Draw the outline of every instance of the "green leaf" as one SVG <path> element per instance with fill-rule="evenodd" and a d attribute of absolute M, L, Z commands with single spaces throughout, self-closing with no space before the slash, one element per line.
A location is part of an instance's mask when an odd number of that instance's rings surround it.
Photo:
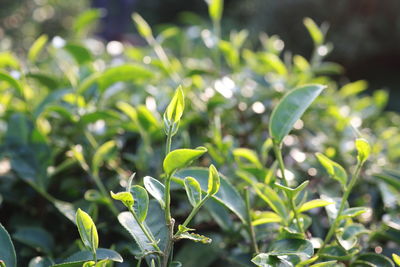
<path fill-rule="evenodd" d="M 81 65 L 85 63 L 90 62 L 92 61 L 93 57 L 90 51 L 85 47 L 78 44 L 68 43 L 62 48 L 65 50 L 72 56 L 79 65 Z"/>
<path fill-rule="evenodd" d="M 4 262 L 7 267 L 16 267 L 17 265 L 16 255 L 14 247 L 10 237 L 8 233 L 4 227 L 0 223 L 0 259 Z"/>
<path fill-rule="evenodd" d="M 195 207 L 200 203 L 202 198 L 202 194 L 200 185 L 196 179 L 192 177 L 186 177 L 184 180 L 184 184 L 186 192 L 187 195 L 190 203 L 193 207 Z"/>
<path fill-rule="evenodd" d="M 324 40 L 324 36 L 322 32 L 316 24 L 312 19 L 307 17 L 307 18 L 304 19 L 303 22 L 309 32 L 310 35 L 314 42 L 316 46 L 323 44 Z"/>
<path fill-rule="evenodd" d="M 211 19 L 215 22 L 219 22 L 221 20 L 223 11 L 223 7 L 224 1 L 222 0 L 207 0 L 208 6 L 209 15 Z"/>
<path fill-rule="evenodd" d="M 129 208 L 133 206 L 134 204 L 134 199 L 131 193 L 132 192 L 120 192 L 116 193 L 116 194 L 111 191 L 111 197 L 116 200 L 121 201 L 125 206 Z"/>
<path fill-rule="evenodd" d="M 171 126 L 178 123 L 179 123 L 180 120 L 183 114 L 184 108 L 185 107 L 184 96 L 183 91 L 181 86 L 179 86 L 176 90 L 176 91 L 164 114 L 164 119 L 168 124 L 166 125 Z"/>
<path fill-rule="evenodd" d="M 293 264 L 285 259 L 276 257 L 277 256 L 270 255 L 267 253 L 260 253 L 250 260 L 255 264 L 260 267 L 293 267 Z"/>
<path fill-rule="evenodd" d="M 152 37 L 152 31 L 150 27 L 146 21 L 137 13 L 133 13 L 132 18 L 135 23 L 137 29 L 139 33 L 143 38 L 147 39 Z"/>
<path fill-rule="evenodd" d="M 160 240 L 158 244 L 161 250 L 164 250 L 167 242 L 168 231 L 165 223 L 164 214 L 159 205 L 155 204 L 154 200 L 150 201 L 149 208 L 149 213 L 153 216 L 148 216 L 143 224 L 149 229 L 155 240 Z M 130 212 L 123 212 L 118 215 L 118 219 L 121 224 L 130 234 L 132 236 L 142 252 L 155 251 L 154 247 L 150 244 L 151 242 L 146 236 Z"/>
<path fill-rule="evenodd" d="M 368 211 L 370 209 L 367 207 L 353 207 L 355 208 L 351 208 L 345 209 L 341 215 L 341 217 L 342 219 L 347 218 L 351 218 L 356 217 Z"/>
<path fill-rule="evenodd" d="M 220 179 L 219 174 L 217 170 L 214 165 L 210 165 L 209 170 L 209 174 L 208 185 L 207 194 L 211 196 L 215 195 L 218 191 L 220 187 Z"/>
<path fill-rule="evenodd" d="M 91 251 L 95 251 L 98 247 L 98 236 L 96 227 L 91 217 L 85 212 L 80 209 L 78 209 L 76 213 L 76 224 L 78 228 L 81 239 L 85 246 L 91 250 Z"/>
<path fill-rule="evenodd" d="M 106 158 L 113 150 L 116 146 L 116 142 L 112 140 L 110 140 L 101 145 L 96 151 L 93 157 L 92 164 L 92 170 L 94 175 L 97 176 L 98 176 L 99 172 L 99 169 L 102 165 Z"/>
<path fill-rule="evenodd" d="M 191 233 L 185 232 L 180 234 L 176 237 L 179 239 L 188 239 L 196 242 L 200 242 L 204 244 L 208 244 L 212 242 L 213 241 L 209 238 L 205 236 L 193 233 Z"/>
<path fill-rule="evenodd" d="M 319 207 L 324 207 L 331 204 L 334 204 L 334 202 L 327 201 L 322 199 L 316 199 L 309 201 L 301 205 L 299 209 L 299 212 L 303 212 L 306 211 Z"/>
<path fill-rule="evenodd" d="M 256 226 L 259 225 L 269 223 L 277 223 L 282 221 L 282 219 L 279 215 L 274 212 L 268 211 L 264 211 L 262 212 L 255 212 L 255 215 L 254 213 L 253 218 L 252 225 Z"/>
<path fill-rule="evenodd" d="M 343 188 L 346 188 L 347 182 L 348 177 L 346 172 L 342 166 L 326 157 L 326 156 L 320 153 L 316 153 L 316 156 L 321 165 L 322 165 L 330 176 L 332 178 L 340 182 Z"/>
<path fill-rule="evenodd" d="M 400 256 L 396 254 L 395 255 L 393 252 L 392 257 L 395 263 L 399 266 L 400 266 Z"/>
<path fill-rule="evenodd" d="M 212 197 L 216 198 L 214 199 L 226 207 L 238 216 L 242 221 L 242 222 L 246 223 L 246 209 L 244 200 L 234 187 L 231 185 L 223 175 L 219 174 L 220 178 L 220 188 L 218 192 Z M 205 168 L 187 168 L 176 173 L 172 179 L 175 182 L 183 186 L 184 178 L 189 176 L 195 178 L 199 183 L 203 193 L 207 192 L 208 186 L 209 171 Z"/>
<path fill-rule="evenodd" d="M 343 97 L 347 98 L 347 97 L 355 95 L 360 93 L 364 91 L 368 88 L 368 84 L 367 82 L 363 80 L 359 80 L 345 85 L 339 90 L 339 94 Z"/>
<path fill-rule="evenodd" d="M 314 253 L 314 249 L 312 244 L 310 241 L 301 239 L 284 239 L 282 240 L 274 241 L 270 246 L 268 252 L 266 252 L 270 255 L 276 256 L 295 255 L 300 257 L 301 258 L 310 258 L 312 257 Z"/>
<path fill-rule="evenodd" d="M 81 267 L 84 262 L 90 261 L 94 258 L 92 252 L 88 251 L 81 251 L 72 255 L 63 261 L 62 263 L 51 266 L 54 267 Z M 103 248 L 99 248 L 97 249 L 96 250 L 96 255 L 98 260 L 110 260 L 116 262 L 123 262 L 123 259 L 120 254 L 112 250 Z"/>
<path fill-rule="evenodd" d="M 274 109 L 271 116 L 269 126 L 269 133 L 270 135 L 276 143 L 280 144 L 285 136 L 290 132 L 293 126 L 298 119 L 302 116 L 305 111 L 322 91 L 326 87 L 322 85 L 307 85 L 305 86 L 299 87 L 292 90 L 285 95 Z"/>
<path fill-rule="evenodd" d="M 356 237 L 361 234 L 370 232 L 361 224 L 356 224 L 356 223 L 345 227 L 343 232 L 342 234 L 342 238 L 345 239 L 349 239 L 353 237 Z"/>
<path fill-rule="evenodd" d="M 48 36 L 44 34 L 43 34 L 37 38 L 30 48 L 28 54 L 28 59 L 32 62 L 36 61 L 37 57 L 43 49 L 46 44 L 48 40 Z"/>
<path fill-rule="evenodd" d="M 102 14 L 101 10 L 99 9 L 90 9 L 78 15 L 78 16 L 75 20 L 72 27 L 75 34 L 79 35 L 80 34 L 97 21 L 101 18 Z"/>
<path fill-rule="evenodd" d="M 21 97 L 25 97 L 25 93 L 23 88 L 20 82 L 12 77 L 12 76 L 6 73 L 7 72 L 0 71 L 0 81 L 4 81 L 8 83 L 12 88 L 16 89 L 16 91 Z"/>
<path fill-rule="evenodd" d="M 52 90 L 56 89 L 59 85 L 59 81 L 57 77 L 50 75 L 46 73 L 36 72 L 30 72 L 25 75 L 25 77 L 33 79 L 40 83 L 40 84 L 45 86 L 51 90 Z"/>
<path fill-rule="evenodd" d="M 266 202 L 273 211 L 277 214 L 283 219 L 287 218 L 288 216 L 288 212 L 285 204 L 282 199 L 271 187 L 264 184 L 258 183 L 254 188 L 258 196 Z"/>
<path fill-rule="evenodd" d="M 163 184 L 154 178 L 153 178 L 149 176 L 145 176 L 143 180 L 145 188 L 159 203 L 163 210 L 165 207 L 164 196 L 165 192 L 165 188 Z"/>
<path fill-rule="evenodd" d="M 141 186 L 137 185 L 133 185 L 135 186 L 131 187 L 130 192 L 132 193 L 134 200 L 135 198 L 134 205 L 134 210 L 137 215 L 138 219 L 139 217 L 140 222 L 144 222 L 147 216 L 148 209 L 149 203 L 149 197 L 147 192 L 146 189 Z"/>
<path fill-rule="evenodd" d="M 357 140 L 356 138 L 355 145 L 358 153 L 357 157 L 358 161 L 362 164 L 367 160 L 370 154 L 371 150 L 371 148 L 367 140 L 366 140 L 362 138 L 358 138 Z"/>
<path fill-rule="evenodd" d="M 233 150 L 233 154 L 235 158 L 243 158 L 247 160 L 253 164 L 258 168 L 262 168 L 262 165 L 258 157 L 257 153 L 253 150 L 245 148 L 238 148 Z"/>
<path fill-rule="evenodd" d="M 21 227 L 13 234 L 13 238 L 24 244 L 29 246 L 40 252 L 44 252 L 49 256 L 54 248 L 54 240 L 52 236 L 48 232 L 41 228 L 37 227 Z"/>
<path fill-rule="evenodd" d="M 185 167 L 191 163 L 194 160 L 201 156 L 208 151 L 205 147 L 199 147 L 195 149 L 177 149 L 172 151 L 166 156 L 164 160 L 163 165 L 164 170 L 167 175 L 168 176 L 172 175 L 174 172 Z"/>
<path fill-rule="evenodd" d="M 358 267 L 362 266 L 369 267 L 395 267 L 391 260 L 387 257 L 383 255 L 379 254 L 369 253 L 366 253 L 359 255 L 355 261 L 349 266 L 352 267 Z"/>
<path fill-rule="evenodd" d="M 154 76 L 153 72 L 144 67 L 140 65 L 134 64 L 125 64 L 118 66 L 109 68 L 102 73 L 97 79 L 99 84 L 100 90 L 102 92 L 109 87 L 114 84 L 118 82 L 139 82 L 146 81 L 150 79 Z"/>
<path fill-rule="evenodd" d="M 349 250 L 351 251 L 346 251 L 345 249 L 338 245 L 329 245 L 331 246 L 326 246 L 320 253 L 323 258 L 338 260 L 345 261 L 352 259 L 353 255 L 357 254 L 359 251 L 355 249 Z"/>
<path fill-rule="evenodd" d="M 284 191 L 289 195 L 293 197 L 297 197 L 298 194 L 305 189 L 305 188 L 309 183 L 309 181 L 305 181 L 297 187 L 296 188 L 292 188 L 282 185 L 278 183 L 275 183 L 276 186 Z"/>

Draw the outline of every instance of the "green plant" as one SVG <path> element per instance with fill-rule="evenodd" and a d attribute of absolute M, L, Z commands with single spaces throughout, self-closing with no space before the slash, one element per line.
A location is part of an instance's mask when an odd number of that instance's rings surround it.
<path fill-rule="evenodd" d="M 333 47 L 326 41 L 326 31 L 307 18 L 304 23 L 315 43 L 312 58 L 284 53 L 282 40 L 277 36 L 260 35 L 259 49 L 253 49 L 246 30 L 225 32 L 221 18 L 223 1 L 209 1 L 211 23 L 192 14 L 187 27 L 168 26 L 159 30 L 152 28 L 138 14 L 133 17 L 142 37 L 149 42 L 149 46 L 138 47 L 123 43 L 119 55 L 106 52 L 100 41 L 86 34 L 94 21 L 78 18 L 75 23 L 80 30 L 64 40 L 39 37 L 25 57 L 18 58 L 13 51 L 0 52 L 0 210 L 0 220 L 10 233 L 17 252 L 18 264 L 23 266 L 82 265 L 118 265 L 123 258 L 124 264 L 140 266 L 177 265 L 202 267 L 213 266 L 254 266 L 251 259 L 263 266 L 323 265 L 384 266 L 390 262 L 386 257 L 396 252 L 400 244 L 398 216 L 400 200 L 398 162 L 400 158 L 399 114 L 385 111 L 388 94 L 383 89 L 367 96 L 368 84 L 364 81 L 341 84 L 335 76 L 343 77 L 341 66 L 324 59 Z M 369 161 L 361 153 L 367 146 L 360 137 L 371 143 Z M 94 229 L 98 230 L 102 248 L 97 248 Z M 80 231 L 76 231 L 76 217 L 83 218 Z M 355 164 L 355 150 L 359 151 L 359 164 Z M 88 12 L 90 18 L 96 18 L 98 11 Z M 187 167 L 196 158 L 198 167 Z M 323 179 L 327 174 L 334 179 Z"/>

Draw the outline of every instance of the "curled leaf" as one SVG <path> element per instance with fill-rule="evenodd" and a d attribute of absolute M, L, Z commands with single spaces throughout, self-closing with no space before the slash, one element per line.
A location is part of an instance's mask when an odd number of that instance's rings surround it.
<path fill-rule="evenodd" d="M 111 197 L 116 200 L 121 201 L 125 206 L 129 208 L 133 206 L 134 202 L 134 199 L 131 193 L 129 192 L 122 192 L 116 193 L 116 194 L 111 191 Z"/>
<path fill-rule="evenodd" d="M 358 138 L 360 139 L 356 139 L 355 143 L 358 154 L 357 157 L 358 161 L 362 164 L 367 160 L 370 154 L 371 150 L 371 148 L 367 140 L 362 138 Z"/>
<path fill-rule="evenodd" d="M 220 186 L 220 178 L 217 170 L 214 165 L 210 165 L 209 170 L 209 174 L 208 185 L 207 194 L 211 196 L 215 195 L 218 191 Z"/>

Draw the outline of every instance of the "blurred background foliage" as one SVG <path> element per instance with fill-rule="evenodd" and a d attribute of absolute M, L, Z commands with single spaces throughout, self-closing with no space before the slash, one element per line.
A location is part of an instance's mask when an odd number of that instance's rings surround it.
<path fill-rule="evenodd" d="M 388 88 L 393 96 L 389 99 L 388 109 L 400 110 L 400 95 L 398 74 L 400 70 L 400 2 L 396 0 L 339 0 L 335 1 L 325 0 L 248 0 L 244 1 L 234 0 L 226 0 L 225 4 L 224 17 L 224 29 L 226 34 L 232 28 L 249 30 L 251 38 L 255 44 L 259 32 L 265 32 L 270 35 L 276 34 L 280 36 L 289 51 L 307 56 L 312 53 L 312 41 L 306 37 L 306 31 L 302 24 L 303 17 L 311 17 L 319 24 L 324 22 L 329 25 L 328 40 L 336 47 L 327 59 L 342 64 L 350 81 L 368 78 L 370 89 Z M 103 17 L 96 33 L 107 41 L 116 40 L 126 40 L 134 43 L 139 41 L 132 35 L 135 31 L 129 16 L 135 11 L 143 15 L 151 25 L 172 24 L 185 24 L 185 12 L 194 12 L 203 18 L 207 18 L 207 9 L 201 1 L 169 0 L 117 0 L 113 1 L 99 0 L 64 1 L 60 0 L 1 0 L 0 25 L 1 50 L 6 50 L 11 47 L 16 51 L 24 52 L 41 32 L 52 37 L 56 35 L 67 37 L 74 19 L 81 11 L 90 7 L 103 8 Z"/>

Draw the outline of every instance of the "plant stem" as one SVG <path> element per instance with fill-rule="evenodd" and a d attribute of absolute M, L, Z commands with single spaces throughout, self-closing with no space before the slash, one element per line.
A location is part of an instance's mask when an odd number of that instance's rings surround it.
<path fill-rule="evenodd" d="M 250 236 L 253 252 L 253 253 L 258 254 L 259 252 L 258 246 L 257 245 L 257 241 L 256 241 L 254 228 L 252 223 L 250 210 L 251 210 L 250 206 L 250 202 L 249 189 L 247 188 L 245 188 L 245 197 L 247 221 L 248 231 Z"/>
<path fill-rule="evenodd" d="M 102 196 L 106 198 L 107 200 L 107 205 L 111 211 L 112 211 L 115 216 L 118 216 L 119 212 L 118 210 L 113 204 L 112 200 L 109 195 L 104 185 L 97 174 L 93 173 L 91 176 L 100 192 Z"/>
<path fill-rule="evenodd" d="M 288 182 L 285 175 L 285 168 L 281 150 L 280 146 L 274 140 L 273 143 L 274 152 L 279 164 L 279 166 L 283 180 L 285 186 L 288 186 Z M 287 198 L 289 202 L 290 209 L 293 211 L 294 217 L 296 221 L 296 224 L 299 230 L 304 235 L 304 231 L 302 226 L 301 225 L 300 218 L 298 212 L 296 208 L 295 201 L 293 195 L 289 194 L 286 194 Z"/>
<path fill-rule="evenodd" d="M 191 212 L 182 225 L 182 226 L 187 227 L 187 226 L 191 221 L 196 214 L 197 214 L 199 210 L 207 200 L 211 197 L 210 195 L 206 195 L 192 210 Z"/>
<path fill-rule="evenodd" d="M 165 222 L 167 226 L 168 232 L 168 239 L 166 247 L 164 251 L 164 253 L 162 261 L 162 265 L 163 267 L 167 267 L 168 265 L 170 253 L 172 249 L 173 245 L 173 239 L 174 221 L 172 218 L 170 210 L 170 186 L 172 175 L 168 175 L 165 179 L 164 183 L 165 189 L 164 201 L 165 203 Z M 166 152 L 166 157 L 171 150 L 172 136 L 172 125 L 170 125 L 168 129 L 167 135 Z"/>
<path fill-rule="evenodd" d="M 151 243 L 154 248 L 159 252 L 162 253 L 161 249 L 158 247 L 157 243 L 154 238 L 149 232 L 145 226 L 140 221 L 133 209 L 132 205 L 131 207 L 128 208 L 131 213 L 141 229 L 145 235 Z"/>
<path fill-rule="evenodd" d="M 345 205 L 352 190 L 360 174 L 361 169 L 363 164 L 359 162 L 357 165 L 355 172 L 350 181 L 345 191 L 341 200 L 341 202 L 337 215 L 328 232 L 322 245 L 318 251 L 316 255 L 319 255 L 320 253 L 325 247 L 332 237 L 336 231 L 336 229 L 341 220 L 341 218 L 340 218 L 345 207 Z"/>

